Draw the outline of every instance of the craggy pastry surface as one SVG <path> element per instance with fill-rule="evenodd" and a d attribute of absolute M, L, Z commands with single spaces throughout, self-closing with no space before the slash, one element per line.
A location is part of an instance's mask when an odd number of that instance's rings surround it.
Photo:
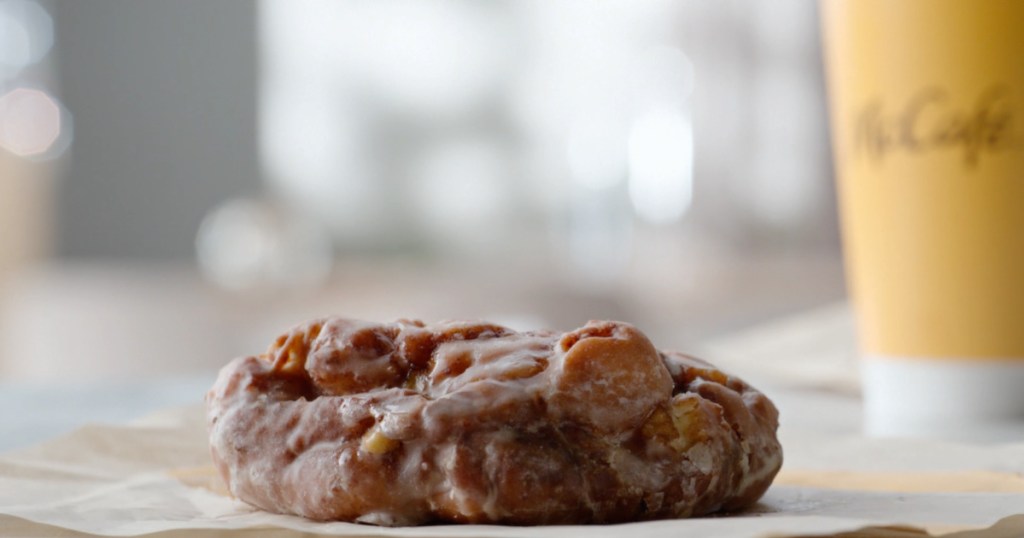
<path fill-rule="evenodd" d="M 225 367 L 207 397 L 212 458 L 233 495 L 260 508 L 322 520 L 346 520 L 388 525 L 451 522 L 526 524 L 609 522 L 692 516 L 745 507 L 761 497 L 782 464 L 781 449 L 776 438 L 777 412 L 772 403 L 755 389 L 698 359 L 674 352 L 658 352 L 640 331 L 626 323 L 595 321 L 569 333 L 519 332 L 488 323 L 448 322 L 429 326 L 414 320 L 383 324 L 330 317 L 307 323 L 281 336 L 265 355 L 236 359 Z"/>

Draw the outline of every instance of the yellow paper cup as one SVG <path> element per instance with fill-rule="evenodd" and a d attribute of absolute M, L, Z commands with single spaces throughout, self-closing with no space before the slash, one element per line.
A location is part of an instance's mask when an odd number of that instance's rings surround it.
<path fill-rule="evenodd" d="M 824 0 L 821 5 L 832 127 L 848 285 L 857 320 L 862 353 L 866 432 L 879 435 L 956 437 L 1024 437 L 1024 2 L 1005 0 Z"/>

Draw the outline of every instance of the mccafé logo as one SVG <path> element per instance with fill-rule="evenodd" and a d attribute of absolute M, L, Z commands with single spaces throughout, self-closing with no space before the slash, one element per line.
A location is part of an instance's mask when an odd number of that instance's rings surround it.
<path fill-rule="evenodd" d="M 855 154 L 880 164 L 888 155 L 898 152 L 921 154 L 940 151 L 959 152 L 966 166 L 970 168 L 975 167 L 984 154 L 1005 150 L 1015 145 L 1012 132 L 1013 114 L 1011 99 L 1005 86 L 993 86 L 980 93 L 972 105 L 965 107 L 955 105 L 946 90 L 936 87 L 927 87 L 917 92 L 905 102 L 893 107 L 884 103 L 881 98 L 872 99 L 856 116 L 854 139 Z"/>

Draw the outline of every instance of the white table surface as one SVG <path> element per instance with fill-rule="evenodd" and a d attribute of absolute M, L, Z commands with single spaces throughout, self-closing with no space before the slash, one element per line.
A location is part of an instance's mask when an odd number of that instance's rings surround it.
<path fill-rule="evenodd" d="M 25 447 L 69 432 L 86 423 L 122 423 L 137 419 L 163 408 L 199 402 L 213 383 L 215 372 L 208 375 L 147 381 L 125 381 L 93 382 L 75 385 L 34 382 L 0 382 L 0 452 Z"/>

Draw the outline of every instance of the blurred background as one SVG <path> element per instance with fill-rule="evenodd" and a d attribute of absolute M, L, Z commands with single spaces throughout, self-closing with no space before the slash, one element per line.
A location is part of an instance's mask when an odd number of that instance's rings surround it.
<path fill-rule="evenodd" d="M 572 328 L 592 318 L 613 318 L 637 323 L 661 346 L 698 350 L 707 339 L 844 297 L 816 6 L 812 0 L 647 1 L 295 0 L 70 1 L 0 0 L 0 380 L 10 387 L 106 380 L 201 378 L 195 386 L 208 386 L 214 371 L 234 356 L 258 353 L 281 331 L 310 317 L 333 314 L 387 321 L 396 317 L 490 319 L 518 328 Z"/>

